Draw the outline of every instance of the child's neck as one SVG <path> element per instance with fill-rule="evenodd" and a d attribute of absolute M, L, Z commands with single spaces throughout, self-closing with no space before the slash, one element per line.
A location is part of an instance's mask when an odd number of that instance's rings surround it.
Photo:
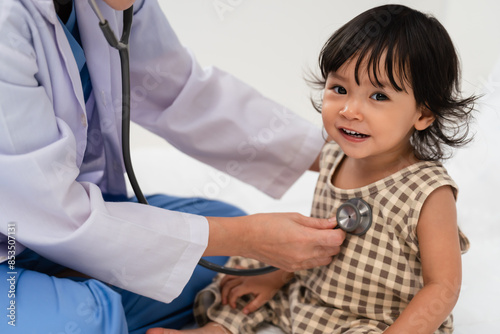
<path fill-rule="evenodd" d="M 353 189 L 362 187 L 368 185 L 391 175 L 402 169 L 420 161 L 414 156 L 413 152 L 410 152 L 406 155 L 400 155 L 396 158 L 387 157 L 386 159 L 382 158 L 372 159 L 356 159 L 345 156 L 339 164 L 332 178 L 332 184 L 341 189 Z"/>

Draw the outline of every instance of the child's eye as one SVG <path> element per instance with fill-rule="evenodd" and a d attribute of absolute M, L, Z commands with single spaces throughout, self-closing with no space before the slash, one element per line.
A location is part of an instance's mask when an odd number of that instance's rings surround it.
<path fill-rule="evenodd" d="M 370 98 L 371 98 L 378 101 L 384 101 L 390 99 L 387 96 L 381 93 L 377 93 L 373 94 Z"/>
<path fill-rule="evenodd" d="M 340 86 L 334 86 L 333 89 L 336 93 L 344 95 L 345 94 L 347 94 L 347 90 L 344 87 Z"/>

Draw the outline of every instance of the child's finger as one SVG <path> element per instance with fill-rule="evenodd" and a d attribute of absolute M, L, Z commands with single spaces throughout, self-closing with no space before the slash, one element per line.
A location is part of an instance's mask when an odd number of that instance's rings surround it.
<path fill-rule="evenodd" d="M 232 308 L 236 308 L 237 303 L 237 299 L 245 295 L 250 293 L 244 286 L 240 285 L 236 286 L 229 292 L 228 298 L 228 302 L 229 304 Z"/>
<path fill-rule="evenodd" d="M 225 284 L 221 286 L 221 300 L 223 305 L 225 305 L 228 303 L 228 299 L 232 293 L 233 288 L 241 284 L 241 279 L 240 279 L 236 277 L 231 278 L 233 279 L 227 280 Z"/>
<path fill-rule="evenodd" d="M 225 275 L 221 280 L 219 284 L 220 288 L 221 288 L 228 282 L 237 278 L 237 276 Z"/>
<path fill-rule="evenodd" d="M 242 276 L 228 275 L 224 275 L 219 284 L 220 286 L 221 287 L 227 283 L 228 281 L 239 278 Z M 236 269 L 248 269 L 241 266 L 235 266 Z"/>
<path fill-rule="evenodd" d="M 260 296 L 262 295 L 258 295 L 244 307 L 242 311 L 244 314 L 248 314 L 253 312 L 255 311 L 265 304 L 268 300 L 269 299 L 263 298 Z"/>

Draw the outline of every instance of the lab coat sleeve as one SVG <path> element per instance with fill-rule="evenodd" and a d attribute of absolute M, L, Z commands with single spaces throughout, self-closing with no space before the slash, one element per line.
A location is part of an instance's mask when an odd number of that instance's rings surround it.
<path fill-rule="evenodd" d="M 34 21 L 34 16 L 17 0 L 5 0 L 0 5 L 0 102 L 0 258 L 0 262 L 5 260 L 6 250 L 5 238 L 8 226 L 14 224 L 16 228 L 15 236 L 18 251 L 22 250 L 23 245 L 56 262 L 103 281 L 164 302 L 169 302 L 181 292 L 206 247 L 208 239 L 208 225 L 205 218 L 165 210 L 134 203 L 105 203 L 99 188 L 95 184 L 75 181 L 79 171 L 75 161 L 76 144 L 74 135 L 67 123 L 55 116 L 49 87 L 56 89 L 57 84 L 43 86 L 37 78 L 41 71 L 39 65 L 44 62 L 44 53 L 35 51 L 46 46 L 40 40 L 42 25 Z"/>
<path fill-rule="evenodd" d="M 201 68 L 192 55 L 180 43 L 165 18 L 156 14 L 161 11 L 156 1 L 145 1 L 136 14 L 130 44 L 132 64 L 132 120 L 162 137 L 181 150 L 197 159 L 252 185 L 274 197 L 280 197 L 311 164 L 318 155 L 324 142 L 320 128 L 314 126 L 286 108 L 272 101 L 231 75 L 214 67 Z"/>

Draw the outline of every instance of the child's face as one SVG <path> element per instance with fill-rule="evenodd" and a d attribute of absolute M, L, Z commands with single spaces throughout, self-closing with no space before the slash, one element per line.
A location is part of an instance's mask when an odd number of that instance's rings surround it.
<path fill-rule="evenodd" d="M 355 80 L 355 69 L 356 59 L 345 63 L 335 72 L 329 74 L 326 83 L 322 107 L 322 116 L 325 129 L 330 137 L 339 144 L 346 155 L 352 158 L 360 159 L 381 157 L 385 160 L 406 157 L 413 152 L 410 142 L 411 135 L 415 129 L 422 130 L 432 123 L 433 119 L 432 113 L 423 108 L 417 106 L 412 89 L 408 84 L 404 84 L 406 91 L 397 91 L 391 85 L 383 67 L 385 59 L 381 58 L 382 73 L 378 73 L 377 77 L 384 87 L 378 87 L 373 85 L 368 75 L 365 64 L 361 64 L 359 72 L 359 86 Z"/>

